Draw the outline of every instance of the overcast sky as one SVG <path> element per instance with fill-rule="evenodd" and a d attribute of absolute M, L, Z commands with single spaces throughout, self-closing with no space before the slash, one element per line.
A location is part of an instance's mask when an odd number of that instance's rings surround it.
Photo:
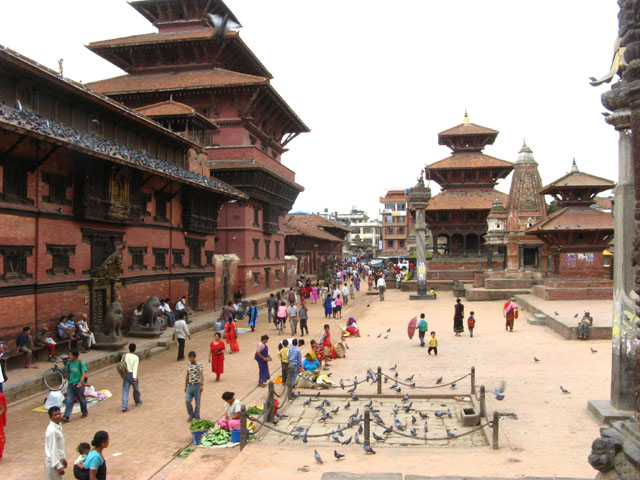
<path fill-rule="evenodd" d="M 501 131 L 494 145 L 484 149 L 487 154 L 514 162 L 524 139 L 533 151 L 545 186 L 568 171 L 574 156 L 581 170 L 617 181 L 617 133 L 603 121 L 600 94 L 610 87 L 592 88 L 587 77 L 604 75 L 609 69 L 617 27 L 617 5 L 615 0 L 393 0 L 225 0 L 244 26 L 240 35 L 275 77 L 272 83 L 312 131 L 291 142 L 282 162 L 297 172 L 297 181 L 305 187 L 293 210 L 347 212 L 354 205 L 377 217 L 380 197 L 389 189 L 411 187 L 423 165 L 445 158 L 450 150 L 437 145 L 437 133 L 462 122 L 465 107 L 472 122 Z M 88 42 L 153 31 L 153 27 L 123 0 L 2 1 L 3 24 L 0 33 L 0 43 L 51 67 L 57 67 L 57 58 L 64 57 L 65 76 L 86 82 L 124 73 L 83 47 Z M 510 178 L 498 184 L 499 189 L 508 193 Z"/>

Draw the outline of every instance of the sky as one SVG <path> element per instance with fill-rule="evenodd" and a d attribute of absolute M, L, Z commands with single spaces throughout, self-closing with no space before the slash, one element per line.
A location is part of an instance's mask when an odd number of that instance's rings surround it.
<path fill-rule="evenodd" d="M 387 190 L 412 187 L 423 166 L 447 157 L 450 150 L 437 144 L 437 133 L 461 123 L 466 109 L 472 122 L 501 131 L 495 143 L 483 150 L 488 155 L 515 162 L 524 138 L 534 153 L 544 186 L 568 172 L 574 156 L 580 170 L 617 181 L 617 132 L 604 122 L 600 94 L 610 86 L 590 87 L 588 77 L 601 77 L 609 70 L 617 31 L 617 2 L 613 0 L 394 0 L 224 0 L 242 23 L 241 37 L 274 76 L 273 85 L 312 131 L 291 141 L 282 162 L 297 173 L 296 181 L 305 187 L 292 210 L 348 212 L 353 206 L 367 211 L 371 217 L 379 217 L 379 199 Z M 54 69 L 58 58 L 64 58 L 64 75 L 84 83 L 124 73 L 83 46 L 91 42 L 156 30 L 124 0 L 32 0 L 28 2 L 2 2 L 4 22 L 0 34 L 0 43 Z M 498 183 L 498 190 L 509 191 L 510 177 Z M 432 183 L 433 194 L 440 189 Z"/>

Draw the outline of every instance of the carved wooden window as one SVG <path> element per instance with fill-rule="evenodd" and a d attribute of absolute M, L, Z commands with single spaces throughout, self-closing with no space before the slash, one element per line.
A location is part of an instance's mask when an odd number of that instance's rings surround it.
<path fill-rule="evenodd" d="M 13 107 L 15 106 L 16 100 L 16 84 L 14 78 L 4 77 L 4 76 L 0 78 L 0 102 L 3 102 Z"/>
<path fill-rule="evenodd" d="M 154 217 L 155 221 L 165 222 L 169 221 L 167 217 L 167 210 L 168 194 L 161 192 L 157 192 L 155 195 L 155 203 L 156 213 Z"/>
<path fill-rule="evenodd" d="M 403 240 L 399 240 L 398 243 L 398 248 L 404 248 L 405 246 L 405 241 Z"/>
<path fill-rule="evenodd" d="M 0 245 L 0 255 L 3 259 L 3 274 L 1 278 L 6 281 L 20 281 L 32 277 L 32 275 L 27 272 L 27 257 L 32 255 L 33 251 L 33 246 L 10 246 Z"/>
<path fill-rule="evenodd" d="M 124 233 L 119 231 L 96 230 L 84 228 L 82 229 L 83 241 L 89 243 L 91 247 L 91 269 L 96 269 L 100 267 L 110 255 L 116 251 L 116 245 L 121 244 Z"/>
<path fill-rule="evenodd" d="M 153 248 L 153 252 L 155 261 L 155 264 L 153 268 L 154 271 L 160 271 L 167 270 L 166 261 L 166 257 L 168 253 L 168 249 L 164 248 Z"/>
<path fill-rule="evenodd" d="M 270 240 L 266 240 L 264 241 L 265 245 L 265 259 L 270 259 L 270 250 L 271 242 Z"/>
<path fill-rule="evenodd" d="M 253 275 L 253 284 L 254 286 L 258 286 L 260 283 L 260 273 L 258 272 L 253 272 L 252 277 Z"/>
<path fill-rule="evenodd" d="M 254 260 L 258 260 L 259 258 L 259 243 L 260 243 L 259 239 L 253 239 L 253 258 Z"/>
<path fill-rule="evenodd" d="M 43 180 L 48 186 L 49 190 L 49 194 L 43 197 L 44 202 L 63 205 L 70 205 L 71 201 L 66 199 L 66 189 L 71 186 L 71 181 L 70 177 L 45 172 L 41 175 Z"/>
<path fill-rule="evenodd" d="M 276 259 L 280 259 L 280 241 L 275 241 L 275 257 Z"/>
<path fill-rule="evenodd" d="M 184 249 L 174 249 L 172 250 L 173 258 L 173 267 L 182 267 L 183 263 Z"/>
<path fill-rule="evenodd" d="M 267 290 L 271 288 L 271 268 L 266 268 L 264 269 L 265 275 L 265 289 L 267 289 Z"/>
<path fill-rule="evenodd" d="M 259 227 L 260 225 L 259 221 L 260 207 L 253 207 L 253 226 Z"/>
<path fill-rule="evenodd" d="M 72 112 L 71 107 L 67 103 L 62 101 L 58 101 L 57 108 L 57 112 L 56 117 L 58 121 L 66 125 L 71 125 L 72 121 Z"/>
<path fill-rule="evenodd" d="M 47 92 L 39 91 L 38 94 L 38 113 L 43 117 L 49 119 L 55 119 L 55 102 L 53 97 Z"/>
<path fill-rule="evenodd" d="M 387 240 L 387 248 L 394 248 L 394 240 Z"/>
<path fill-rule="evenodd" d="M 194 267 L 198 268 L 202 267 L 202 249 L 204 244 L 204 240 L 198 239 L 187 239 L 186 241 L 189 252 L 189 267 L 193 268 Z"/>
<path fill-rule="evenodd" d="M 214 251 L 206 250 L 205 249 L 206 265 L 206 266 L 210 267 L 213 266 L 213 261 Z"/>
<path fill-rule="evenodd" d="M 4 162 L 3 173 L 3 196 L 5 201 L 21 203 L 33 203 L 27 196 L 27 168 L 20 162 L 13 160 L 8 160 Z"/>
<path fill-rule="evenodd" d="M 146 270 L 147 267 L 144 263 L 144 258 L 147 253 L 147 247 L 128 247 L 129 251 L 131 255 L 131 264 L 128 270 Z"/>
<path fill-rule="evenodd" d="M 73 111 L 73 127 L 81 131 L 88 131 L 88 115 L 86 111 L 80 107 L 75 107 Z"/>
<path fill-rule="evenodd" d="M 282 273 L 281 269 L 276 269 L 274 273 L 275 273 L 275 277 L 276 281 L 279 281 L 281 279 Z"/>
<path fill-rule="evenodd" d="M 25 82 L 21 82 L 19 86 L 18 95 L 22 108 L 27 109 L 33 111 L 35 106 L 35 100 L 34 95 L 33 88 L 31 84 Z"/>
<path fill-rule="evenodd" d="M 49 275 L 62 275 L 75 273 L 74 269 L 70 268 L 70 256 L 75 254 L 75 245 L 64 245 L 46 244 L 46 248 L 47 254 L 51 256 L 52 260 L 52 267 L 45 272 Z"/>
<path fill-rule="evenodd" d="M 397 233 L 399 234 L 403 234 L 405 233 L 404 231 L 404 227 L 398 227 Z"/>

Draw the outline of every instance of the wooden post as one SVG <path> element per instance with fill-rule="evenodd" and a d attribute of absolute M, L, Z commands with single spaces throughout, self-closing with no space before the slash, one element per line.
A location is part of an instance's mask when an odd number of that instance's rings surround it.
<path fill-rule="evenodd" d="M 240 448 L 241 450 L 246 446 L 247 442 L 247 425 L 246 412 L 246 408 L 243 404 L 241 408 L 240 425 Z"/>
<path fill-rule="evenodd" d="M 486 393 L 485 385 L 481 385 L 480 388 L 480 416 L 481 418 L 486 416 L 486 401 L 485 397 Z"/>
<path fill-rule="evenodd" d="M 377 393 L 378 395 L 382 394 L 382 370 L 380 366 L 377 369 Z"/>
<path fill-rule="evenodd" d="M 471 368 L 471 393 L 472 395 L 476 393 L 475 378 L 475 368 L 473 365 Z"/>
<path fill-rule="evenodd" d="M 286 392 L 287 392 L 286 397 L 289 401 L 290 400 L 293 398 L 292 386 L 290 381 L 287 381 L 286 384 Z"/>
<path fill-rule="evenodd" d="M 274 405 L 275 393 L 275 389 L 273 381 L 269 381 L 268 386 L 268 393 L 267 398 L 264 405 L 264 411 L 268 413 L 263 420 L 273 423 L 275 418 Z"/>
<path fill-rule="evenodd" d="M 499 412 L 495 411 L 494 410 L 493 417 L 493 427 L 492 448 L 495 450 L 499 449 Z"/>
<path fill-rule="evenodd" d="M 366 409 L 364 413 L 364 442 L 368 444 L 370 444 L 370 410 Z"/>

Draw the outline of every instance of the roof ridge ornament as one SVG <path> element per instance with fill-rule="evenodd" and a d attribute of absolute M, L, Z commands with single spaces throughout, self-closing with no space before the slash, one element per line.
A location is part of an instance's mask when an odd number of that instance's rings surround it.
<path fill-rule="evenodd" d="M 572 165 L 570 173 L 575 174 L 580 174 L 580 172 L 577 166 L 576 161 L 574 156 L 572 163 Z"/>
<path fill-rule="evenodd" d="M 470 120 L 468 114 L 467 109 L 465 109 L 464 116 L 463 124 L 468 125 L 466 124 L 470 124 Z"/>

